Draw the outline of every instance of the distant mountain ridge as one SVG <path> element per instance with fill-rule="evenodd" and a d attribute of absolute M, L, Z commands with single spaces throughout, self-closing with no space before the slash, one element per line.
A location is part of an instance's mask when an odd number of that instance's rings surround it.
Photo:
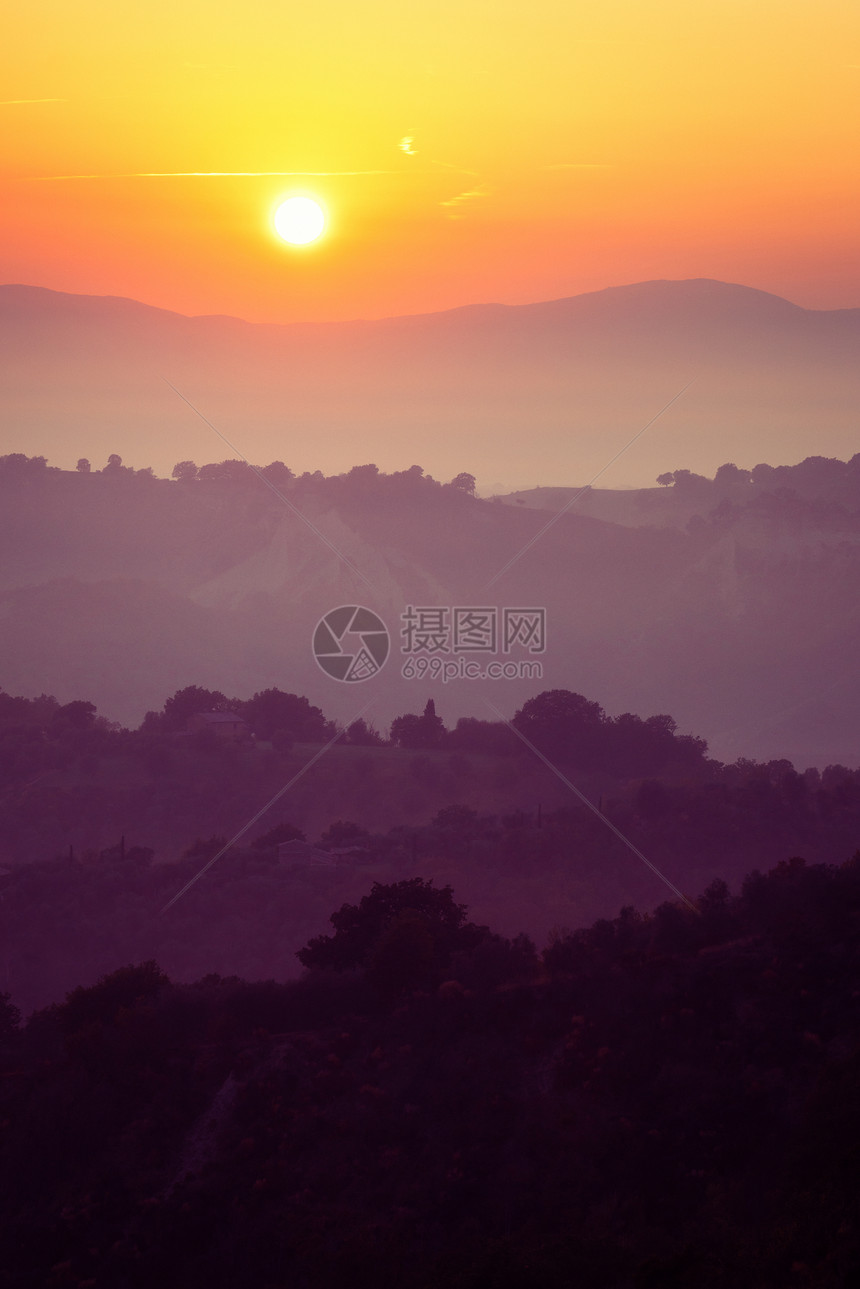
<path fill-rule="evenodd" d="M 342 321 L 275 323 L 255 322 L 230 314 L 187 314 L 136 300 L 131 297 L 68 292 L 20 283 L 0 284 L 0 317 L 12 309 L 33 308 L 49 300 L 77 309 L 108 305 L 190 321 L 224 321 L 264 330 L 283 332 L 357 327 L 383 327 L 390 323 L 421 322 L 487 313 L 525 316 L 539 312 L 560 312 L 614 310 L 620 304 L 644 308 L 652 317 L 655 306 L 661 305 L 677 315 L 679 307 L 701 308 L 704 304 L 714 312 L 735 316 L 740 308 L 756 308 L 773 316 L 853 317 L 860 326 L 860 308 L 811 309 L 759 288 L 708 278 L 654 279 L 523 304 L 507 304 L 491 301 L 455 306 L 448 309 L 389 316 L 375 319 L 358 318 Z"/>
<path fill-rule="evenodd" d="M 249 458 L 281 458 L 294 468 L 336 472 L 354 463 L 360 453 L 389 471 L 418 462 L 440 479 L 466 468 L 486 482 L 501 478 L 518 487 L 591 478 L 674 396 L 692 381 L 685 394 L 615 465 L 609 483 L 650 482 L 667 464 L 709 474 L 726 459 L 749 467 L 762 460 L 798 459 L 814 453 L 846 457 L 856 450 L 856 410 L 860 401 L 860 309 L 808 310 L 759 289 L 707 279 L 646 282 L 527 305 L 486 304 L 378 320 L 278 325 L 215 315 L 190 317 L 120 297 L 81 296 L 22 285 L 0 286 L 0 412 L 9 427 L 2 450 L 40 451 L 71 466 L 78 454 L 100 459 L 113 452 L 166 474 L 179 457 L 211 459 L 215 437 L 163 383 L 168 378 Z"/>

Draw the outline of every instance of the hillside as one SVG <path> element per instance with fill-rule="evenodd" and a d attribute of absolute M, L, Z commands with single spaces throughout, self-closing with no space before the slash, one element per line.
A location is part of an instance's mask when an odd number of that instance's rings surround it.
<path fill-rule="evenodd" d="M 348 721 L 370 700 L 369 717 L 382 729 L 400 712 L 420 710 L 432 692 L 443 718 L 488 717 L 487 699 L 508 715 L 539 690 L 561 688 L 594 696 L 611 714 L 671 712 L 682 730 L 703 735 L 721 760 L 787 758 L 798 765 L 857 764 L 860 681 L 854 661 L 860 581 L 858 458 L 757 472 L 758 482 L 728 483 L 691 476 L 655 493 L 669 526 L 592 518 L 575 507 L 541 536 L 547 516 L 530 506 L 483 501 L 412 470 L 382 476 L 370 466 L 343 476 L 286 478 L 283 504 L 247 467 L 208 467 L 189 482 L 174 482 L 119 466 L 83 475 L 9 457 L 0 466 L 0 618 L 5 639 L 0 683 L 7 692 L 93 700 L 104 717 L 135 725 L 168 694 L 191 683 L 245 696 L 272 685 L 305 695 L 334 718 Z M 538 679 L 422 681 L 402 678 L 401 617 L 408 605 L 488 605 L 545 607 L 548 639 Z M 338 685 L 316 667 L 309 644 L 317 621 L 336 605 L 365 603 L 385 620 L 394 645 L 385 670 L 362 686 Z M 531 543 L 530 549 L 490 586 L 504 565 Z"/>
<path fill-rule="evenodd" d="M 525 939 L 506 940 L 472 924 L 444 891 L 435 894 L 440 917 L 414 907 L 427 893 L 401 887 L 375 891 L 351 910 L 353 930 L 373 930 L 351 971 L 313 971 L 291 986 L 208 977 L 193 985 L 173 985 L 153 963 L 126 968 L 16 1029 L 14 1013 L 0 1000 L 0 1112 L 4 1137 L 0 1181 L 8 1199 L 0 1244 L 3 1283 L 13 1289 L 45 1284 L 235 1288 L 236 1282 L 324 1289 L 371 1283 L 383 1289 L 517 1289 L 525 1285 L 603 1289 L 731 1289 L 744 1284 L 844 1289 L 855 1282 L 860 1253 L 856 1216 L 858 911 L 858 861 L 828 870 L 793 860 L 747 880 L 737 898 L 715 883 L 697 899 L 695 913 L 667 904 L 645 919 L 628 907 L 620 917 L 555 940 L 540 957 Z"/>
<path fill-rule="evenodd" d="M 605 818 L 601 820 L 503 724 L 461 722 L 432 748 L 352 744 L 295 744 L 284 726 L 260 742 L 234 747 L 206 730 L 190 735 L 164 727 L 184 694 L 175 696 L 137 732 L 104 729 L 81 702 L 64 709 L 44 698 L 31 704 L 4 697 L 0 703 L 0 765 L 4 781 L 0 846 L 0 937 L 5 947 L 3 985 L 25 1011 L 55 1001 L 76 984 L 88 985 L 128 960 L 154 958 L 179 982 L 216 972 L 255 980 L 296 975 L 296 953 L 332 904 L 356 898 L 369 883 L 424 877 L 456 887 L 479 920 L 510 936 L 523 931 L 543 943 L 562 927 L 579 928 L 632 904 L 646 912 L 680 891 L 688 896 L 719 878 L 737 889 L 746 873 L 799 853 L 813 863 L 839 864 L 856 851 L 860 830 L 860 772 L 836 766 L 799 774 L 785 761 L 724 766 L 706 757 L 701 741 L 673 734 L 665 721 L 609 720 L 579 695 L 545 695 L 514 718 Z M 323 714 L 284 694 L 277 707 L 329 737 Z M 328 855 L 291 859 L 278 853 L 277 841 L 302 835 Z M 246 716 L 273 711 L 271 696 L 244 705 Z M 169 909 L 169 903 L 196 877 L 200 879 Z"/>

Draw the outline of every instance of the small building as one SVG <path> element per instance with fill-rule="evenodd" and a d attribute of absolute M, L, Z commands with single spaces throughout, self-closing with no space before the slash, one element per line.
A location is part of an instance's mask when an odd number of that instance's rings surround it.
<path fill-rule="evenodd" d="M 247 723 L 238 714 L 230 712 L 208 712 L 194 714 L 186 721 L 186 728 L 189 733 L 207 729 L 212 730 L 217 737 L 229 740 L 242 741 L 249 739 L 250 733 Z"/>
<path fill-rule="evenodd" d="M 278 844 L 278 861 L 285 866 L 294 867 L 333 868 L 336 864 L 331 854 L 316 847 L 306 841 L 295 839 Z"/>

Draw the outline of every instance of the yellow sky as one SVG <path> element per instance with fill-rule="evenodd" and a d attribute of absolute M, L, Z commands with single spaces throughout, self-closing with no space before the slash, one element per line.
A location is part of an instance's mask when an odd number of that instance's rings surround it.
<path fill-rule="evenodd" d="M 569 0 L 415 3 L 346 0 L 310 5 L 156 0 L 130 5 L 36 1 L 7 20 L 0 95 L 0 279 L 92 293 L 127 295 L 185 312 L 233 313 L 261 321 L 356 317 L 429 310 L 484 300 L 521 302 L 654 277 L 712 276 L 770 289 L 810 306 L 860 305 L 858 114 L 860 106 L 860 10 L 855 3 L 745 0 L 573 3 Z M 277 201 L 297 190 L 320 197 L 330 211 L 330 233 L 313 247 L 290 249 L 271 235 L 271 213 Z"/>

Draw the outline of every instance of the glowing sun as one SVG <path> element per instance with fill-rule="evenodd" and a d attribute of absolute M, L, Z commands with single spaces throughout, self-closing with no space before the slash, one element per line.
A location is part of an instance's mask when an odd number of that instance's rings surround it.
<path fill-rule="evenodd" d="M 280 238 L 293 245 L 303 245 L 316 240 L 323 233 L 326 223 L 325 213 L 320 204 L 311 198 L 296 196 L 288 199 L 278 206 L 274 216 L 274 227 Z"/>

